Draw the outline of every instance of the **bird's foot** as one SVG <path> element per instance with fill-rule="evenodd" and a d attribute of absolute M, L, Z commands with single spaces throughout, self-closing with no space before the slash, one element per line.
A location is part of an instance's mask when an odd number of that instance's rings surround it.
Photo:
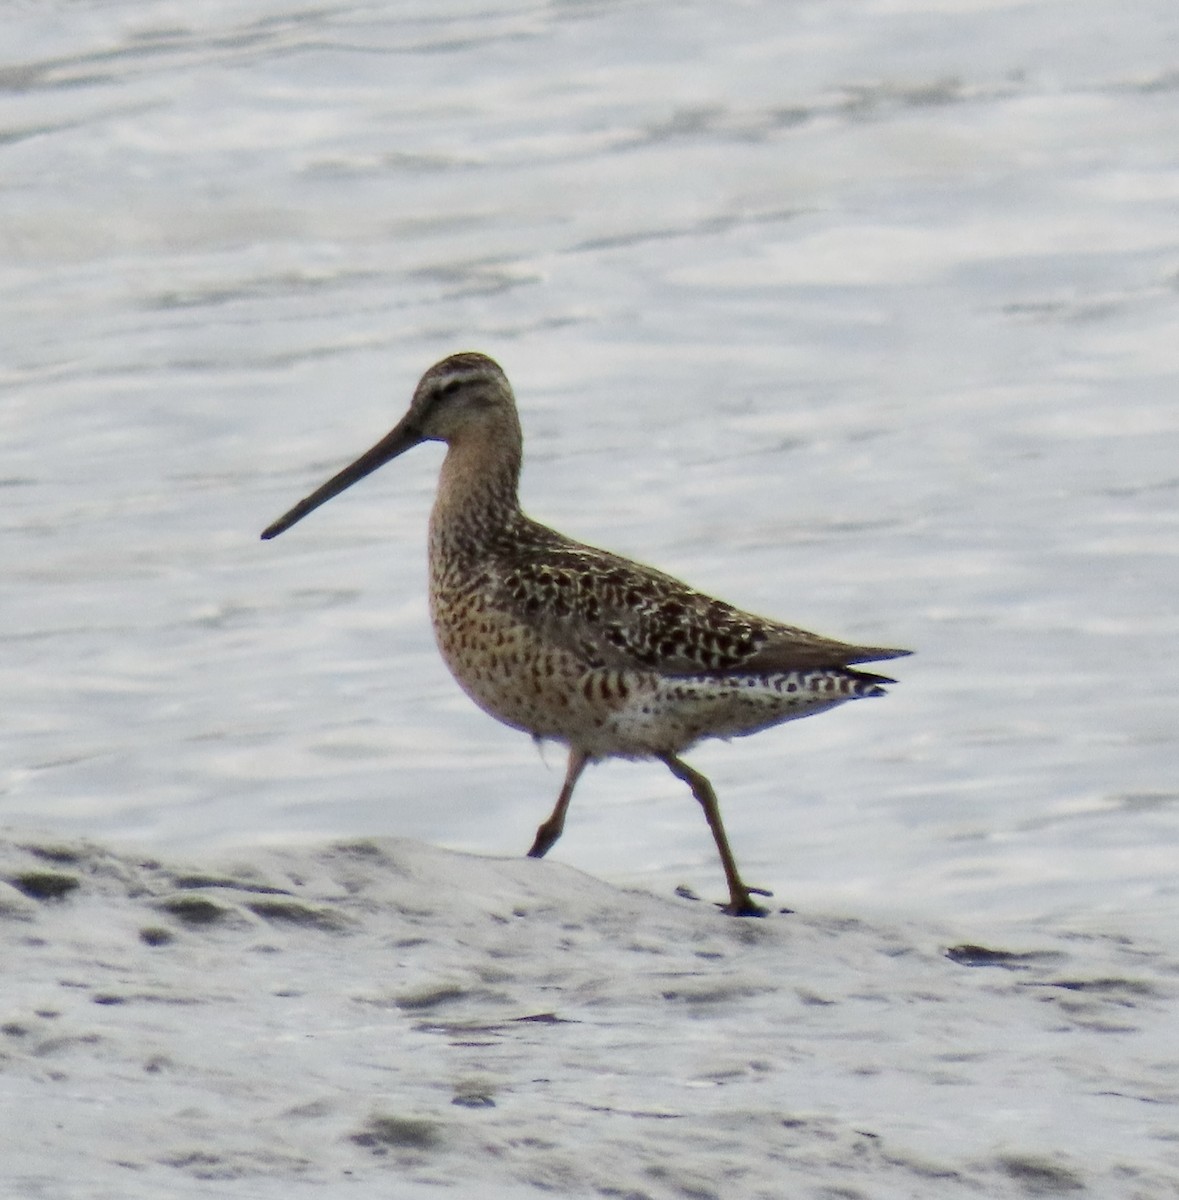
<path fill-rule="evenodd" d="M 543 858 L 559 838 L 560 830 L 555 832 L 546 825 L 542 825 L 538 830 L 533 844 L 527 853 L 527 857 Z"/>
<path fill-rule="evenodd" d="M 754 887 L 744 887 L 740 891 L 734 890 L 731 895 L 729 903 L 724 905 L 719 905 L 725 914 L 741 917 L 762 917 L 767 916 L 770 910 L 754 902 L 752 898 L 754 894 L 767 897 L 772 897 L 773 893 L 767 889 Z"/>
<path fill-rule="evenodd" d="M 715 906 L 728 915 L 739 916 L 753 916 L 760 917 L 768 915 L 771 910 L 756 904 L 752 898 L 754 894 L 771 898 L 774 893 L 764 888 L 748 887 L 737 893 L 733 894 L 726 905 L 715 901 Z M 678 885 L 674 890 L 674 894 L 679 898 L 698 902 L 702 898 L 686 885 Z M 778 912 L 788 914 L 794 910 L 782 908 Z"/>

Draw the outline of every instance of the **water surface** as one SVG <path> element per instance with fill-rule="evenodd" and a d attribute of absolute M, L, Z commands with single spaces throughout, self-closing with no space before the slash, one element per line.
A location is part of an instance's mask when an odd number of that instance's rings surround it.
<path fill-rule="evenodd" d="M 440 451 L 420 449 L 269 545 L 259 529 L 391 426 L 425 366 L 458 348 L 492 353 L 515 381 L 527 437 L 524 501 L 532 514 L 577 537 L 647 560 L 746 607 L 847 639 L 916 647 L 891 697 L 692 756 L 715 781 L 745 873 L 793 904 L 857 911 L 881 906 L 989 921 L 1105 915 L 1117 927 L 1173 920 L 1179 815 L 1175 646 L 1179 475 L 1176 101 L 1179 12 L 1169 0 L 1104 3 L 394 4 L 40 4 L 10 15 L 0 73 L 0 461 L 6 567 L 2 593 L 3 823 L 169 847 L 391 833 L 489 853 L 520 853 L 556 795 L 563 759 L 477 713 L 448 679 L 432 647 L 425 604 L 424 532 Z M 556 857 L 620 882 L 721 889 L 709 838 L 691 797 L 657 766 L 610 763 L 584 778 Z"/>

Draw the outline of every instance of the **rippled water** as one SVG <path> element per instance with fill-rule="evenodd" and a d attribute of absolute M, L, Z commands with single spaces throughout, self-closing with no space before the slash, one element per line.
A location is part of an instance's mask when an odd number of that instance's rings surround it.
<path fill-rule="evenodd" d="M 331 4 L 223 3 L 31 5 L 9 14 L 0 75 L 0 472 L 4 521 L 2 821 L 169 846 L 389 832 L 498 854 L 522 852 L 557 790 L 562 760 L 472 709 L 436 659 L 425 614 L 424 539 L 438 448 L 411 454 L 270 545 L 257 531 L 393 424 L 422 369 L 447 352 L 474 347 L 498 357 L 516 384 L 528 443 L 523 497 L 532 514 L 578 537 L 645 559 L 746 607 L 849 639 L 914 646 L 891 697 L 692 756 L 714 778 L 745 873 L 791 902 L 858 909 L 883 905 L 990 918 L 1104 911 L 1142 923 L 1174 916 L 1179 824 L 1179 700 L 1175 664 L 1179 484 L 1177 126 L 1179 11 L 1170 0 L 1052 2 Z M 661 767 L 610 763 L 584 779 L 558 857 L 618 881 L 721 888 L 697 806 Z"/>

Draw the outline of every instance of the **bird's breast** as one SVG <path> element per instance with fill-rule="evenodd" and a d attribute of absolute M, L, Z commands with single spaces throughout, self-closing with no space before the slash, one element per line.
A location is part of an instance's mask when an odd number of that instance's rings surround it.
<path fill-rule="evenodd" d="M 449 590 L 444 587 L 431 588 L 431 611 L 435 635 L 442 657 L 458 683 L 477 705 L 502 722 L 541 738 L 553 738 L 569 743 L 578 742 L 608 717 L 612 707 L 624 699 L 617 679 L 609 686 L 587 686 L 585 665 L 575 653 L 551 640 L 506 609 L 499 607 L 479 589 Z"/>

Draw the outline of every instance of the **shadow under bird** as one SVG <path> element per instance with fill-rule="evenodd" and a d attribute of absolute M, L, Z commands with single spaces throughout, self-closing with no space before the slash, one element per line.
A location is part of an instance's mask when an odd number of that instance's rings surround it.
<path fill-rule="evenodd" d="M 560 837 L 574 787 L 587 764 L 609 757 L 658 760 L 689 787 L 706 815 L 730 889 L 726 912 L 747 917 L 765 912 L 739 874 L 711 783 L 679 756 L 702 738 L 743 736 L 859 698 L 879 696 L 890 679 L 854 669 L 852 664 L 902 657 L 910 651 L 848 644 L 740 611 L 652 568 L 574 541 L 528 518 L 517 500 L 523 440 L 513 393 L 502 368 L 482 353 L 454 354 L 425 371 L 407 412 L 383 439 L 268 527 L 261 536 L 270 540 L 349 486 L 422 441 L 442 441 L 448 445 L 429 526 L 430 609 L 438 647 L 457 682 L 479 707 L 506 725 L 568 746 L 568 767 L 555 807 L 539 828 L 529 854 L 541 858 Z"/>

